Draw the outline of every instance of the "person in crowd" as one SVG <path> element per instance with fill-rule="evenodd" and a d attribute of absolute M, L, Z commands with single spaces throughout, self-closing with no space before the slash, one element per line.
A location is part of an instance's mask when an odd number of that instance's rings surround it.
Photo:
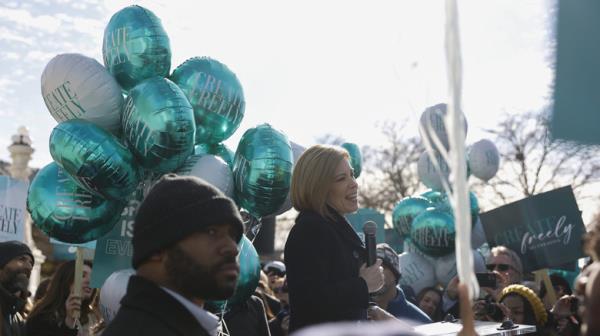
<path fill-rule="evenodd" d="M 385 310 L 397 318 L 411 320 L 421 324 L 426 323 L 430 323 L 433 321 L 423 311 L 413 304 L 407 301 L 403 291 L 398 284 L 401 277 L 398 255 L 394 249 L 385 243 L 379 243 L 376 249 L 377 257 L 382 260 L 384 279 L 384 284 L 380 291 L 375 293 L 375 301 L 379 307 Z"/>
<path fill-rule="evenodd" d="M 577 297 L 570 295 L 564 295 L 556 302 L 550 311 L 555 321 L 555 328 L 559 335 L 566 336 L 577 336 L 580 334 L 581 324 L 581 320 L 577 314 L 579 303 Z"/>
<path fill-rule="evenodd" d="M 274 282 L 285 277 L 286 272 L 286 268 L 284 263 L 280 261 L 276 260 L 266 263 L 263 269 L 264 271 L 267 275 L 269 279 L 269 284 L 272 289 Z"/>
<path fill-rule="evenodd" d="M 536 295 L 534 291 L 523 285 L 514 284 L 508 286 L 503 289 L 499 296 L 499 303 L 508 309 L 508 313 L 505 317 L 510 318 L 516 324 L 536 325 L 536 335 L 548 335 L 550 331 L 547 324 L 548 320 L 548 314 L 541 299 Z"/>
<path fill-rule="evenodd" d="M 557 274 L 550 274 L 549 277 L 557 300 L 562 297 L 566 295 L 572 295 L 571 287 L 568 282 L 565 278 Z M 550 300 L 544 283 L 541 281 L 539 296 L 542 300 L 548 309 L 552 308 L 555 303 Z"/>
<path fill-rule="evenodd" d="M 420 291 L 417 297 L 418 306 L 424 313 L 428 315 L 430 319 L 434 322 L 438 322 L 443 320 L 444 318 L 442 310 L 442 291 L 436 287 L 426 287 Z"/>
<path fill-rule="evenodd" d="M 489 272 L 494 272 L 499 275 L 497 288 L 491 289 L 484 288 L 488 293 L 498 299 L 498 296 L 506 286 L 516 284 L 520 284 L 523 278 L 523 268 L 521 260 L 517 253 L 510 249 L 504 246 L 496 246 L 491 249 L 486 265 Z"/>
<path fill-rule="evenodd" d="M 585 237 L 584 250 L 591 258 L 592 262 L 582 270 L 576 281 L 575 288 L 576 295 L 579 299 L 579 314 L 582 322 L 581 331 L 581 335 L 586 336 L 600 335 L 600 242 L 600 221 L 596 221 L 588 232 Z"/>
<path fill-rule="evenodd" d="M 35 292 L 33 300 L 35 304 L 36 303 L 41 300 L 46 293 L 50 282 L 51 278 L 46 278 L 40 282 Z"/>
<path fill-rule="evenodd" d="M 28 290 L 29 280 L 34 263 L 34 259 L 31 251 L 27 245 L 17 241 L 7 241 L 5 242 L 0 242 L 0 314 L 2 318 L 0 320 L 0 335 L 5 336 L 16 336 L 25 335 L 25 320 L 21 313 L 27 303 Z"/>
<path fill-rule="evenodd" d="M 278 314 L 274 318 L 269 321 L 269 328 L 271 332 L 271 336 L 287 336 L 289 332 L 289 290 L 287 282 L 284 278 L 279 281 L 275 283 L 273 289 L 277 297 L 281 303 L 281 309 Z"/>
<path fill-rule="evenodd" d="M 84 262 L 81 286 L 81 296 L 77 296 L 74 291 L 75 260 L 62 263 L 56 270 L 50 281 L 46 294 L 36 303 L 28 317 L 26 325 L 28 335 L 37 336 L 62 336 L 75 335 L 84 336 L 91 335 L 90 330 L 98 322 L 91 306 L 96 291 L 90 287 L 92 264 L 88 261 Z"/>
<path fill-rule="evenodd" d="M 140 206 L 134 222 L 132 267 L 137 271 L 129 280 L 127 291 L 121 302 L 121 306 L 115 317 L 104 331 L 102 336 L 131 335 L 149 336 L 192 335 L 216 336 L 220 331 L 219 319 L 203 308 L 205 300 L 225 300 L 234 293 L 239 275 L 239 265 L 236 257 L 239 253 L 238 244 L 244 231 L 244 226 L 237 207 L 234 202 L 213 186 L 196 177 L 165 174 L 152 188 Z"/>
<path fill-rule="evenodd" d="M 378 291 L 383 285 L 383 272 L 380 259 L 373 265 L 366 267 L 365 248 L 363 243 L 344 216 L 358 210 L 358 187 L 350 164 L 348 152 L 340 147 L 320 145 L 315 145 L 306 150 L 297 161 L 293 172 L 290 191 L 292 204 L 299 213 L 286 241 L 284 252 L 290 301 L 290 332 L 309 325 L 337 321 L 351 321 L 366 320 L 369 303 L 369 294 Z"/>
<path fill-rule="evenodd" d="M 262 301 L 259 297 L 252 295 L 247 301 L 232 307 L 225 313 L 223 319 L 229 336 L 270 336 L 269 327 Z"/>
<path fill-rule="evenodd" d="M 515 252 L 504 246 L 497 246 L 492 248 L 486 262 L 486 269 L 496 275 L 497 283 L 496 288 L 480 287 L 487 294 L 485 301 L 494 303 L 498 301 L 499 295 L 504 288 L 512 284 L 520 284 L 523 277 L 523 270 L 522 263 L 519 256 Z M 458 293 L 457 289 L 458 283 L 458 278 L 454 277 L 448 284 L 442 298 L 442 310 L 445 314 L 450 314 L 458 318 L 460 311 L 457 303 Z M 478 310 L 489 306 L 484 305 L 482 301 L 474 307 L 476 316 L 487 315 Z"/>
<path fill-rule="evenodd" d="M 261 269 L 260 275 L 259 282 L 254 295 L 258 296 L 263 301 L 263 305 L 265 309 L 265 312 L 269 321 L 274 318 L 281 308 L 281 304 L 272 290 L 270 286 L 268 277 L 265 272 Z"/>

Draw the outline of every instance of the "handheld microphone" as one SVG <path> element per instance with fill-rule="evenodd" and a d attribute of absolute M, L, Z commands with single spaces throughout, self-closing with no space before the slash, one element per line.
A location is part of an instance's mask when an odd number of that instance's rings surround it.
<path fill-rule="evenodd" d="M 367 258 L 366 262 L 367 266 L 371 266 L 375 264 L 376 260 L 376 232 L 377 226 L 375 222 L 371 221 L 368 221 L 364 223 L 363 229 L 365 240 L 365 245 L 367 254 Z"/>

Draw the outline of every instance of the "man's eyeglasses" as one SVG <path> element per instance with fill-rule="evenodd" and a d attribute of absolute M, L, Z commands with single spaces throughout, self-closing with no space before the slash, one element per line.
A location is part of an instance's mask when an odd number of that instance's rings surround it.
<path fill-rule="evenodd" d="M 500 272 L 507 272 L 510 268 L 511 270 L 512 266 L 507 264 L 489 264 L 485 266 L 488 270 L 489 271 L 497 270 Z"/>

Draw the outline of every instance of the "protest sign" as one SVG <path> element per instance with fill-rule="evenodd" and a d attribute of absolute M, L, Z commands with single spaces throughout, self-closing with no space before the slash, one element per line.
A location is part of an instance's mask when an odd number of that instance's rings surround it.
<path fill-rule="evenodd" d="M 133 251 L 133 247 L 131 243 L 131 239 L 133 235 L 133 227 L 135 215 L 143 197 L 141 190 L 137 190 L 132 194 L 131 198 L 122 213 L 120 219 L 109 233 L 101 238 L 97 241 L 94 259 L 94 269 L 92 273 L 91 288 L 100 288 L 108 277 L 114 272 L 119 270 L 131 268 L 131 262 Z"/>
<path fill-rule="evenodd" d="M 585 229 L 571 186 L 567 186 L 527 198 L 480 214 L 481 221 L 488 241 L 491 246 L 503 245 L 515 251 L 521 258 L 525 272 L 548 268 L 558 268 L 583 256 L 582 239 Z"/>
<path fill-rule="evenodd" d="M 350 223 L 361 239 L 364 243 L 364 236 L 363 229 L 364 223 L 368 221 L 372 221 L 377 224 L 376 239 L 377 243 L 381 243 L 385 242 L 385 233 L 384 226 L 385 222 L 384 215 L 380 213 L 373 209 L 365 208 L 361 208 L 356 212 L 345 216 L 349 223 Z"/>
<path fill-rule="evenodd" d="M 25 242 L 25 225 L 26 203 L 28 188 L 29 184 L 27 182 L 15 179 L 8 176 L 0 176 L 0 241 L 6 241 L 15 240 Z"/>

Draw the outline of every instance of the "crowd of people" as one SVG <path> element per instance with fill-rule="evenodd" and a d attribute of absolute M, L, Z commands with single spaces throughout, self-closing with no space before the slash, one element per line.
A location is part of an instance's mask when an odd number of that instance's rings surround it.
<path fill-rule="evenodd" d="M 223 311 L 205 306 L 206 301 L 225 300 L 233 295 L 240 272 L 237 256 L 239 252 L 238 243 L 246 230 L 236 204 L 213 186 L 195 177 L 167 174 L 158 181 L 141 204 L 135 219 L 132 263 L 135 273 L 130 279 L 116 316 L 110 320 L 103 317 L 98 307 L 98 290 L 90 288 L 91 263 L 85 262 L 80 290 L 74 290 L 75 261 L 69 261 L 60 265 L 51 278 L 41 283 L 33 297 L 28 291 L 29 279 L 35 260 L 29 248 L 23 242 L 0 242 L 0 336 L 112 335 L 228 335 L 232 336 L 343 335 L 413 335 L 415 326 L 434 322 L 462 320 L 463 328 L 459 335 L 475 335 L 475 320 L 515 323 L 536 326 L 536 335 L 600 335 L 600 254 L 600 222 L 587 233 L 584 248 L 590 259 L 573 285 L 558 275 L 551 276 L 552 289 L 546 288 L 525 271 L 516 252 L 502 246 L 492 248 L 486 262 L 488 273 L 496 280 L 494 285 L 483 286 L 480 297 L 470 301 L 465 287 L 455 276 L 446 287 L 426 287 L 416 294 L 410 286 L 400 285 L 402 272 L 397 250 L 384 243 L 376 245 L 377 262 L 367 266 L 365 245 L 343 215 L 358 210 L 358 189 L 347 152 L 339 147 L 316 145 L 306 150 L 295 165 L 290 192 L 293 206 L 299 213 L 286 243 L 283 261 L 275 260 L 264 263 L 256 291 L 247 301 Z"/>

